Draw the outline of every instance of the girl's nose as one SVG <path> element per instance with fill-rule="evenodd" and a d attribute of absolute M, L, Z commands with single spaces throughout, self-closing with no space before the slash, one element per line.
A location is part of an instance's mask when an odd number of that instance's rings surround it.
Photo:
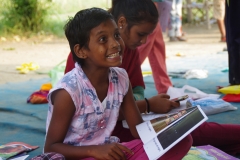
<path fill-rule="evenodd" d="M 120 43 L 116 40 L 114 39 L 112 42 L 112 48 L 118 48 L 120 45 Z"/>

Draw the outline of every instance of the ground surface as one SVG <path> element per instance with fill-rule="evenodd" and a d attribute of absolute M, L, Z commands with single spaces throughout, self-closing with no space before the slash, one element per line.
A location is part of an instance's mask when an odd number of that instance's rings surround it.
<path fill-rule="evenodd" d="M 5 83 L 25 81 L 31 79 L 37 79 L 44 78 L 48 77 L 48 74 L 39 74 L 39 72 L 43 73 L 47 73 L 52 68 L 65 59 L 66 59 L 69 52 L 69 47 L 66 39 L 59 39 L 49 36 L 45 37 L 40 37 L 28 39 L 22 39 L 18 37 L 10 40 L 1 36 L 0 43 L 0 85 Z M 204 25 L 200 26 L 184 26 L 182 31 L 186 32 L 187 42 L 169 42 L 165 33 L 164 38 L 166 45 L 166 50 L 167 62 L 172 59 L 176 58 L 177 54 L 182 56 L 182 60 L 191 56 L 198 57 L 199 55 L 210 54 L 214 54 L 222 51 L 226 44 L 219 42 L 220 38 L 220 34 L 215 23 L 209 31 Z M 21 74 L 16 70 L 16 66 L 19 66 L 23 63 L 28 63 L 30 62 L 34 62 L 40 65 L 40 69 L 36 72 L 32 71 L 26 74 Z M 147 60 L 144 62 L 145 66 L 148 62 Z"/>

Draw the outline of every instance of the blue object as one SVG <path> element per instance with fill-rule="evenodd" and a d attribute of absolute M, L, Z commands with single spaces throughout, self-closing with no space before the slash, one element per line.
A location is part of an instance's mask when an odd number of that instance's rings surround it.
<path fill-rule="evenodd" d="M 33 151 L 29 152 L 29 158 L 31 158 L 42 153 L 45 139 L 45 130 L 48 105 L 46 104 L 28 104 L 26 101 L 29 95 L 35 91 L 40 89 L 41 85 L 50 81 L 49 77 L 43 79 L 31 80 L 18 83 L 9 83 L 0 85 L 0 127 L 1 133 L 0 140 L 0 144 L 4 144 L 15 141 L 25 142 L 31 145 L 37 145 L 40 147 Z M 217 54 L 213 56 L 209 55 L 189 58 L 187 57 L 183 59 L 167 59 L 167 67 L 169 71 L 192 69 L 194 67 L 203 67 L 200 69 L 207 69 L 209 72 L 209 76 L 204 79 L 191 79 L 175 78 L 171 79 L 174 86 L 177 87 L 181 87 L 186 84 L 192 86 L 193 86 L 206 93 L 219 94 L 216 90 L 216 86 L 228 86 L 228 73 L 221 72 L 220 68 L 224 68 L 228 65 L 226 55 L 221 54 Z M 235 111 L 230 111 L 208 116 L 209 118 L 209 122 L 240 124 L 240 103 L 230 103 L 239 109 Z M 146 76 L 144 79 L 146 85 L 145 94 L 147 98 L 157 94 L 152 76 Z"/>

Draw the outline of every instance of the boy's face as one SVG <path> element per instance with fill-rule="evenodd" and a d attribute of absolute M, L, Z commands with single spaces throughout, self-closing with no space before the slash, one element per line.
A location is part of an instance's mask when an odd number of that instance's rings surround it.
<path fill-rule="evenodd" d="M 109 19 L 98 26 L 94 28 L 90 31 L 90 38 L 88 46 L 89 49 L 84 50 L 86 54 L 87 58 L 85 59 L 86 63 L 91 63 L 91 65 L 94 65 L 98 67 L 113 67 L 121 65 L 122 61 L 122 58 L 125 46 L 123 41 L 121 37 L 120 36 L 119 30 L 114 20 Z"/>
<path fill-rule="evenodd" d="M 124 26 L 122 30 L 120 29 L 121 36 L 123 39 L 126 46 L 131 49 L 135 49 L 141 45 L 146 43 L 147 37 L 148 35 L 152 33 L 156 26 L 156 24 L 153 24 L 149 22 L 144 22 L 139 24 L 133 25 L 129 30 L 126 24 L 125 28 Z"/>

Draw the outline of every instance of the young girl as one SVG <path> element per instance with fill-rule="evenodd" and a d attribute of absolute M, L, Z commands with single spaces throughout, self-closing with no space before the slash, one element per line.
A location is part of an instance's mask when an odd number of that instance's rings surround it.
<path fill-rule="evenodd" d="M 51 90 L 48 96 L 49 106 L 47 121 L 47 132 L 44 152 L 56 152 L 61 154 L 67 159 L 82 159 L 86 158 L 91 159 L 148 159 L 143 148 L 142 143 L 139 139 L 120 145 L 118 137 L 110 136 L 115 126 L 120 111 L 124 116 L 128 123 L 132 134 L 135 138 L 139 137 L 135 126 L 143 121 L 134 100 L 131 87 L 126 70 L 117 67 L 122 63 L 122 57 L 124 50 L 124 43 L 120 36 L 118 27 L 113 18 L 107 11 L 97 8 L 92 8 L 80 11 L 65 25 L 65 33 L 70 45 L 71 51 L 76 62 L 74 69 L 66 74 L 58 83 L 55 88 Z M 130 150 L 134 148 L 134 151 Z"/>
<path fill-rule="evenodd" d="M 141 5 L 147 6 L 146 3 L 139 0 L 130 0 L 126 3 L 127 0 L 113 0 L 112 7 L 110 11 L 114 16 L 120 30 L 121 37 L 122 37 L 125 43 L 125 50 L 123 60 L 121 67 L 126 69 L 131 81 L 132 87 L 138 88 L 140 87 L 144 88 L 143 78 L 141 72 L 141 66 L 139 62 L 139 56 L 146 53 L 138 52 L 139 47 L 135 47 L 132 44 L 139 42 L 144 42 L 144 41 L 148 35 L 141 34 L 147 32 L 141 32 L 142 30 L 143 24 L 154 23 L 154 18 L 149 18 L 148 16 L 154 17 L 149 10 L 154 11 L 154 9 L 149 7 L 144 7 L 140 8 Z M 193 141 L 193 146 L 207 145 L 209 144 L 218 148 L 232 155 L 240 154 L 240 125 L 232 124 L 220 124 L 212 122 L 205 122 L 192 132 L 191 134 Z M 168 106 L 176 106 L 176 104 L 172 102 L 170 104 L 158 97 L 158 95 L 148 99 L 151 111 L 157 113 L 163 113 L 167 111 L 166 109 L 172 109 Z M 129 133 L 126 133 L 130 131 L 124 128 L 123 128 L 121 122 L 116 125 L 113 135 L 118 136 L 123 141 L 129 141 L 133 139 Z M 178 146 L 181 146 L 179 150 L 179 154 L 184 154 L 186 147 L 192 143 L 186 139 L 190 137 L 187 137 L 179 143 L 178 142 Z M 142 101 L 137 101 L 137 104 L 141 112 L 144 112 L 144 108 L 145 106 L 140 103 L 145 101 Z M 133 6 L 138 6 L 134 10 L 128 11 Z M 139 17 L 134 19 L 132 16 Z M 145 12 L 145 16 L 141 16 L 144 14 Z M 150 44 L 144 44 L 150 46 Z M 163 75 L 159 75 L 160 77 Z"/>
<path fill-rule="evenodd" d="M 118 23 L 118 26 L 120 34 L 123 39 L 126 46 L 124 53 L 123 62 L 120 67 L 126 69 L 130 79 L 131 84 L 136 94 L 141 96 L 134 96 L 135 100 L 140 97 L 144 97 L 142 95 L 144 91 L 144 84 L 141 72 L 141 66 L 138 60 L 139 53 L 136 47 L 140 45 L 145 43 L 149 34 L 152 33 L 158 22 L 158 11 L 156 7 L 152 1 L 148 0 L 114 0 L 111 12 L 117 18 L 115 19 Z M 150 107 L 151 111 L 158 113 L 163 113 L 169 111 L 171 108 L 179 106 L 179 104 L 175 102 L 169 101 L 169 95 L 157 95 L 147 100 L 149 100 Z M 161 157 L 161 159 L 182 159 L 186 154 L 192 145 L 192 141 L 191 136 L 188 136 L 180 142 L 170 150 Z M 120 116 L 112 135 L 115 135 L 120 138 L 121 142 L 124 142 L 135 139 L 129 131 L 128 129 L 123 129 L 121 120 L 125 117 Z M 148 110 L 146 110 L 146 102 L 144 98 L 140 98 L 142 99 L 136 102 L 138 107 L 141 113 L 143 113 Z M 72 60 L 72 64 L 74 64 L 71 54 L 68 59 L 66 71 L 68 71 L 73 68 L 70 64 L 71 64 L 69 60 Z"/>

